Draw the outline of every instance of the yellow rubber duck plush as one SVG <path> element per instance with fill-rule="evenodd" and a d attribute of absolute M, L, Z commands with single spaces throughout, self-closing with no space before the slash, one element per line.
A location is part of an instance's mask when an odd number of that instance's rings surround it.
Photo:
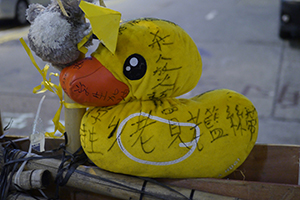
<path fill-rule="evenodd" d="M 202 177 L 224 177 L 232 172 L 243 163 L 254 146 L 258 131 L 258 119 L 256 110 L 252 103 L 244 96 L 231 90 L 223 89 L 210 91 L 189 99 L 175 98 L 193 89 L 198 82 L 202 71 L 201 57 L 194 42 L 184 30 L 172 22 L 156 19 L 143 18 L 123 23 L 119 28 L 116 50 L 113 54 L 101 43 L 92 56 L 64 69 L 61 73 L 60 80 L 65 92 L 72 98 L 79 103 L 94 107 L 89 108 L 82 120 L 80 134 L 82 147 L 89 158 L 99 167 L 109 171 L 137 176 L 179 178 Z"/>

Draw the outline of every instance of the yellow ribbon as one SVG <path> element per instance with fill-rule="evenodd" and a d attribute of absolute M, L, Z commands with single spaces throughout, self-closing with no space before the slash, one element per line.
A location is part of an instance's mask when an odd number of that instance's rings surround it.
<path fill-rule="evenodd" d="M 47 63 L 45 66 L 42 70 L 40 69 L 35 60 L 30 49 L 25 42 L 23 38 L 20 38 L 20 41 L 22 44 L 33 64 L 42 76 L 43 80 L 40 85 L 39 85 L 35 87 L 34 86 L 33 93 L 38 94 L 46 92 L 48 90 L 58 96 L 60 100 L 60 106 L 55 115 L 52 121 L 53 121 L 55 127 L 53 132 L 46 132 L 45 135 L 48 136 L 53 137 L 57 137 L 59 136 L 55 136 L 55 134 L 57 130 L 62 133 L 64 133 L 65 129 L 64 125 L 59 122 L 61 112 L 63 105 L 67 108 L 85 108 L 87 107 L 80 104 L 74 103 L 65 103 L 63 99 L 63 91 L 61 85 L 57 85 L 51 82 L 51 76 L 55 76 L 57 77 L 60 75 L 57 73 L 49 73 L 49 80 L 47 79 L 48 69 L 49 71 L 49 66 Z"/>

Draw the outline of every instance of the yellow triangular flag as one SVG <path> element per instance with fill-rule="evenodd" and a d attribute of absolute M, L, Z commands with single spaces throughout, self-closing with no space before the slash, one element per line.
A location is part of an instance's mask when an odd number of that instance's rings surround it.
<path fill-rule="evenodd" d="M 107 8 L 95 5 L 94 4 L 83 1 L 81 1 L 80 5 L 79 5 L 85 14 L 87 19 L 89 19 L 90 22 L 92 27 L 93 32 L 98 38 L 106 47 L 110 52 L 114 54 L 115 53 L 117 41 L 119 26 L 120 25 L 121 13 Z"/>

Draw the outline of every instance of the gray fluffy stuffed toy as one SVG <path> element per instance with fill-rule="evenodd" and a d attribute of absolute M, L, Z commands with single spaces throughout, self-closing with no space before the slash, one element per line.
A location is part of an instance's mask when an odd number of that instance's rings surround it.
<path fill-rule="evenodd" d="M 90 24 L 85 22 L 83 11 L 79 7 L 80 0 L 60 0 L 65 11 L 64 13 L 56 0 L 52 0 L 50 4 L 46 7 L 39 4 L 31 4 L 27 10 L 27 19 L 31 24 L 28 37 L 30 48 L 44 61 L 51 63 L 55 67 L 60 70 L 74 63 L 80 57 L 80 52 L 77 47 L 77 45 L 84 37 L 90 33 Z M 84 46 L 88 46 L 92 44 L 92 39 L 91 37 Z"/>

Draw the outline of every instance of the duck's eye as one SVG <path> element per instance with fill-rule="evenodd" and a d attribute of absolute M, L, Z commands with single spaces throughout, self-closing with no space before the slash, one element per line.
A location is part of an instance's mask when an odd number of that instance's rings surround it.
<path fill-rule="evenodd" d="M 131 54 L 126 60 L 124 64 L 123 72 L 126 77 L 131 80 L 136 80 L 140 79 L 145 75 L 147 68 L 146 59 L 145 61 L 144 57 L 138 54 Z"/>

